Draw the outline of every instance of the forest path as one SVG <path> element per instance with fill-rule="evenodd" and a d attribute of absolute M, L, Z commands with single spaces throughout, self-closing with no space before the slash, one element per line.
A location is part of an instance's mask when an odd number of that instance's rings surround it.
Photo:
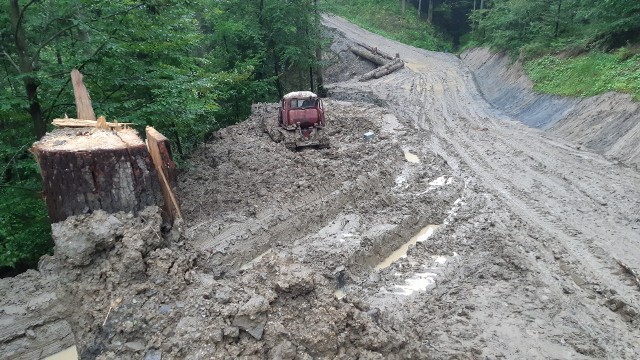
<path fill-rule="evenodd" d="M 612 327 L 611 310 L 624 311 L 616 305 L 608 308 L 601 303 L 611 304 L 611 300 L 596 295 L 606 292 L 617 295 L 616 300 L 636 309 L 640 299 L 639 288 L 620 267 L 617 260 L 637 269 L 640 255 L 640 176 L 638 172 L 613 163 L 599 155 L 581 150 L 573 144 L 547 136 L 542 132 L 519 123 L 487 103 L 479 92 L 470 70 L 454 55 L 432 52 L 411 47 L 368 32 L 338 17 L 323 16 L 325 26 L 339 30 L 352 40 L 372 46 L 391 54 L 399 54 L 406 63 L 406 69 L 371 83 L 346 83 L 335 85 L 341 92 L 372 91 L 381 99 L 386 101 L 400 120 L 412 124 L 417 135 L 424 139 L 423 146 L 440 155 L 453 167 L 456 175 L 487 189 L 510 213 L 526 222 L 526 227 L 512 229 L 512 238 L 522 239 L 519 245 L 536 254 L 530 264 L 537 278 L 577 311 L 573 318 L 577 330 L 586 332 L 609 357 L 630 357 L 628 344 L 638 345 L 637 320 L 632 333 L 624 322 Z M 576 299 L 572 289 L 564 289 L 560 279 L 571 279 L 572 284 L 585 291 L 583 299 Z M 613 345 L 606 339 L 616 338 Z"/>

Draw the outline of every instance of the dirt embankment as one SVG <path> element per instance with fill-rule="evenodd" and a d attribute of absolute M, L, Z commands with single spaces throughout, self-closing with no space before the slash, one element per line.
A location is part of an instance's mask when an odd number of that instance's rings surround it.
<path fill-rule="evenodd" d="M 640 141 L 640 104 L 632 99 L 630 95 L 610 92 L 602 95 L 586 98 L 563 97 L 537 93 L 533 91 L 533 85 L 524 72 L 520 62 L 512 63 L 507 54 L 495 54 L 484 48 L 476 48 L 464 52 L 460 57 L 473 71 L 478 85 L 485 98 L 494 106 L 527 125 L 543 129 L 553 136 L 557 136 L 594 151 L 632 166 L 640 167 L 640 149 L 637 145 Z"/>

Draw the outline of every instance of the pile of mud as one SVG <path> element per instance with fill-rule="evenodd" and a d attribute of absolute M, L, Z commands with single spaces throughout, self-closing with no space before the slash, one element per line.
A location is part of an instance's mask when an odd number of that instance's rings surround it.
<path fill-rule="evenodd" d="M 284 255 L 267 256 L 250 270 L 223 274 L 208 262 L 209 253 L 194 248 L 178 239 L 169 239 L 160 235 L 161 216 L 158 208 L 149 207 L 138 216 L 123 213 L 108 214 L 98 211 L 90 215 L 72 217 L 54 227 L 55 244 L 63 244 L 66 239 L 87 239 L 82 247 L 66 247 L 47 260 L 47 271 L 58 274 L 63 303 L 68 305 L 66 316 L 74 330 L 81 359 L 212 359 L 242 358 L 249 359 L 304 359 L 319 358 L 408 359 L 422 357 L 421 345 L 414 334 L 403 329 L 394 319 L 359 301 L 343 301 L 336 299 L 328 279 L 302 265 L 293 257 Z"/>
<path fill-rule="evenodd" d="M 634 101 L 630 95 L 611 92 L 588 98 L 576 98 L 539 94 L 533 91 L 533 84 L 526 75 L 520 62 L 512 63 L 507 54 L 496 54 L 485 48 L 475 48 L 462 53 L 461 58 L 473 71 L 480 90 L 489 102 L 509 115 L 530 126 L 541 128 L 552 134 L 576 143 L 589 149 L 632 166 L 640 167 L 640 150 L 637 145 L 640 141 L 640 103 Z"/>

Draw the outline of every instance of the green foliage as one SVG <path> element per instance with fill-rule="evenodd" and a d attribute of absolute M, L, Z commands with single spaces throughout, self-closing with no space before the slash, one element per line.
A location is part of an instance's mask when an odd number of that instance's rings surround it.
<path fill-rule="evenodd" d="M 623 60 L 617 55 L 598 52 L 593 52 L 586 55 L 574 58 L 561 58 L 549 55 L 526 63 L 525 67 L 529 75 L 534 82 L 537 91 L 553 94 L 569 96 L 590 96 L 609 91 L 614 91 L 632 94 L 636 100 L 640 100 L 640 54 Z"/>
<path fill-rule="evenodd" d="M 488 7 L 482 10 L 477 10 L 470 16 L 474 27 L 474 37 L 480 42 L 491 46 L 499 50 L 506 50 L 515 55 L 523 54 L 532 57 L 545 53 L 557 51 L 585 52 L 597 48 L 607 50 L 625 45 L 626 43 L 640 40 L 640 2 L 636 0 L 495 0 L 487 1 Z"/>
<path fill-rule="evenodd" d="M 358 25 L 368 30 L 394 40 L 417 47 L 437 51 L 449 51 L 453 48 L 451 42 L 445 39 L 445 36 L 438 32 L 425 21 L 418 18 L 417 10 L 408 1 L 404 17 L 398 1 L 378 0 L 353 0 L 349 1 L 331 0 L 323 0 L 322 5 L 324 10 L 346 18 Z M 427 2 L 423 0 L 425 8 Z"/>
<path fill-rule="evenodd" d="M 15 267 L 31 267 L 36 264 L 40 255 L 51 251 L 52 246 L 49 223 L 44 203 L 38 194 L 41 186 L 37 166 L 28 150 L 34 139 L 22 122 L 3 120 L 0 124 L 3 135 L 0 139 L 0 270 Z M 0 116 L 6 116 L 10 113 L 4 108 L 0 112 Z"/>
<path fill-rule="evenodd" d="M 39 255 L 50 250 L 51 242 L 43 203 L 38 194 L 40 181 L 34 161 L 26 149 L 46 130 L 51 118 L 76 115 L 69 73 L 75 67 L 82 72 L 97 115 L 105 115 L 107 119 L 134 123 L 139 130 L 150 124 L 171 139 L 179 162 L 188 157 L 190 151 L 217 129 L 244 119 L 249 113 L 251 103 L 259 101 L 273 101 L 289 90 L 314 89 L 313 74 L 319 65 L 314 53 L 321 43 L 319 32 L 319 16 L 310 0 L 223 0 L 157 1 L 135 0 L 21 0 L 0 2 L 0 155 L 3 171 L 0 180 L 0 266 L 34 265 Z"/>

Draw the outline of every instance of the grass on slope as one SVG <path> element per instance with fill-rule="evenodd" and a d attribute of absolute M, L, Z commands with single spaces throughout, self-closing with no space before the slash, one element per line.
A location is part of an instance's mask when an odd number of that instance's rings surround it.
<path fill-rule="evenodd" d="M 631 56 L 622 49 L 614 54 L 595 52 L 573 58 L 561 58 L 550 55 L 537 59 L 529 61 L 525 64 L 525 69 L 528 75 L 534 83 L 534 90 L 545 93 L 567 96 L 591 96 L 611 91 L 631 94 L 636 101 L 640 100 L 640 55 Z"/>
<path fill-rule="evenodd" d="M 452 44 L 435 31 L 433 27 L 428 25 L 426 21 L 417 19 L 417 10 L 407 2 L 405 15 L 403 17 L 400 3 L 396 1 L 380 0 L 324 0 L 320 2 L 322 10 L 345 18 L 363 28 L 383 36 L 412 46 L 435 51 L 450 51 Z"/>

